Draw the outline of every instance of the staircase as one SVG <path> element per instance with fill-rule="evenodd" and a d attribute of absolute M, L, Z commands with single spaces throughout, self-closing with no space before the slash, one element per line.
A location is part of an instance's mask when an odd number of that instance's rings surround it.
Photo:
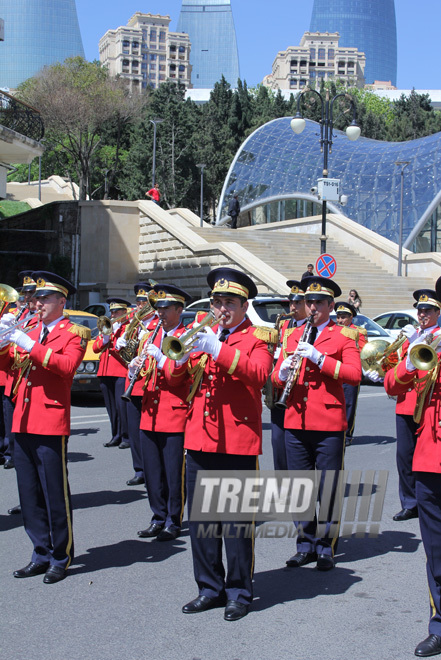
<path fill-rule="evenodd" d="M 371 317 L 386 311 L 410 308 L 413 304 L 412 292 L 419 288 L 435 288 L 435 282 L 430 279 L 419 279 L 407 277 L 399 277 L 391 274 L 366 259 L 362 256 L 348 249 L 333 238 L 328 238 L 327 243 L 327 252 L 336 258 L 337 271 L 334 279 L 342 289 L 342 299 L 346 299 L 350 289 L 356 289 L 363 301 L 361 312 Z M 316 235 L 286 232 L 275 230 L 270 231 L 258 230 L 234 230 L 223 227 L 202 228 L 192 227 L 193 232 L 211 243 L 224 242 L 236 242 L 260 259 L 289 279 L 299 279 L 309 263 L 315 263 L 319 255 L 318 250 L 319 241 Z M 277 292 L 285 294 L 288 290 Z"/>

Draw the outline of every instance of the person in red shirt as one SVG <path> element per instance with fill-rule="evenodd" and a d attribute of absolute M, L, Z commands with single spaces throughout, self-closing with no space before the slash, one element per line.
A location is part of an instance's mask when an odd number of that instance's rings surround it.
<path fill-rule="evenodd" d="M 329 511 L 333 509 L 332 502 L 336 494 L 338 471 L 343 469 L 344 437 L 347 425 L 343 383 L 359 385 L 362 375 L 360 354 L 351 329 L 338 326 L 329 318 L 334 308 L 334 296 L 341 296 L 341 289 L 333 280 L 313 275 L 305 280 L 305 307 L 310 325 L 309 337 L 304 336 L 306 325 L 297 329 L 289 336 L 272 375 L 275 385 L 283 389 L 291 371 L 294 351 L 301 360 L 299 374 L 287 400 L 287 408 L 285 412 L 285 438 L 288 470 L 321 470 L 320 494 L 324 484 L 326 470 L 335 471 Z M 325 525 L 318 526 L 316 517 L 298 527 L 297 553 L 286 562 L 289 567 L 299 567 L 316 560 L 318 570 L 327 571 L 335 567 L 334 556 L 338 540 L 338 521 L 327 520 Z M 325 527 L 324 533 L 319 531 L 321 527 Z"/>
<path fill-rule="evenodd" d="M 153 187 L 145 193 L 146 197 L 148 197 L 157 204 L 159 205 L 161 197 L 161 195 L 158 182 L 157 184 L 156 182 Z"/>
<path fill-rule="evenodd" d="M 16 438 L 15 455 L 16 473 L 24 526 L 34 546 L 31 563 L 13 573 L 15 578 L 26 578 L 45 573 L 44 583 L 50 584 L 63 580 L 73 557 L 72 509 L 67 472 L 67 441 L 70 431 L 71 386 L 76 371 L 84 356 L 91 330 L 71 323 L 63 314 L 67 296 L 77 291 L 66 279 L 52 273 L 40 271 L 33 274 L 36 285 L 35 295 L 41 320 L 28 334 L 17 328 L 8 335 L 9 344 L 0 353 L 0 368 L 7 369 L 13 363 L 19 372 L 16 385 L 17 395 L 12 428 Z"/>

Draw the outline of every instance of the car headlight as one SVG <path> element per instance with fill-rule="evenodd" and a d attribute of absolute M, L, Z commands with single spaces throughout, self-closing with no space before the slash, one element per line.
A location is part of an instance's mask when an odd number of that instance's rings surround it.
<path fill-rule="evenodd" d="M 77 371 L 77 373 L 83 373 L 85 368 L 85 366 L 83 362 L 78 366 Z"/>
<path fill-rule="evenodd" d="M 95 362 L 87 362 L 85 366 L 85 371 L 90 374 L 95 372 L 96 368 L 96 366 Z"/>

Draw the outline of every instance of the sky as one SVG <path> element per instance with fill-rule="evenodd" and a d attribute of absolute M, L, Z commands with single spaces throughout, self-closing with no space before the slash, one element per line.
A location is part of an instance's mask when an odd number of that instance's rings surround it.
<path fill-rule="evenodd" d="M 261 82 L 265 75 L 271 73 L 272 63 L 278 51 L 284 50 L 289 46 L 298 45 L 304 32 L 309 30 L 313 0 L 231 0 L 239 49 L 240 77 L 251 87 Z M 441 0 L 395 0 L 398 46 L 398 76 L 397 85 L 399 89 L 441 89 L 441 60 L 439 51 L 441 18 Z M 78 14 L 86 58 L 90 60 L 98 59 L 98 41 L 108 29 L 114 29 L 125 24 L 136 11 L 171 16 L 170 29 L 175 31 L 181 6 L 181 0 L 124 0 L 76 0 Z"/>

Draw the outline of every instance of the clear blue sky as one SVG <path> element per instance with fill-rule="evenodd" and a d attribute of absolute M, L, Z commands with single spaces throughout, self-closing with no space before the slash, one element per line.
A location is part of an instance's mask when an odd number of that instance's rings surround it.
<path fill-rule="evenodd" d="M 278 51 L 299 43 L 303 33 L 309 29 L 313 0 L 232 0 L 232 4 L 238 42 L 241 78 L 246 80 L 250 87 L 261 82 L 264 76 L 271 73 L 272 63 Z M 441 60 L 439 50 L 441 22 L 441 0 L 395 0 L 398 42 L 398 87 L 402 89 L 441 89 Z M 175 30 L 181 6 L 181 0 L 125 0 L 76 0 L 80 26 L 87 60 L 98 59 L 98 41 L 106 31 L 125 24 L 136 11 L 166 15 L 171 17 L 170 29 Z"/>

